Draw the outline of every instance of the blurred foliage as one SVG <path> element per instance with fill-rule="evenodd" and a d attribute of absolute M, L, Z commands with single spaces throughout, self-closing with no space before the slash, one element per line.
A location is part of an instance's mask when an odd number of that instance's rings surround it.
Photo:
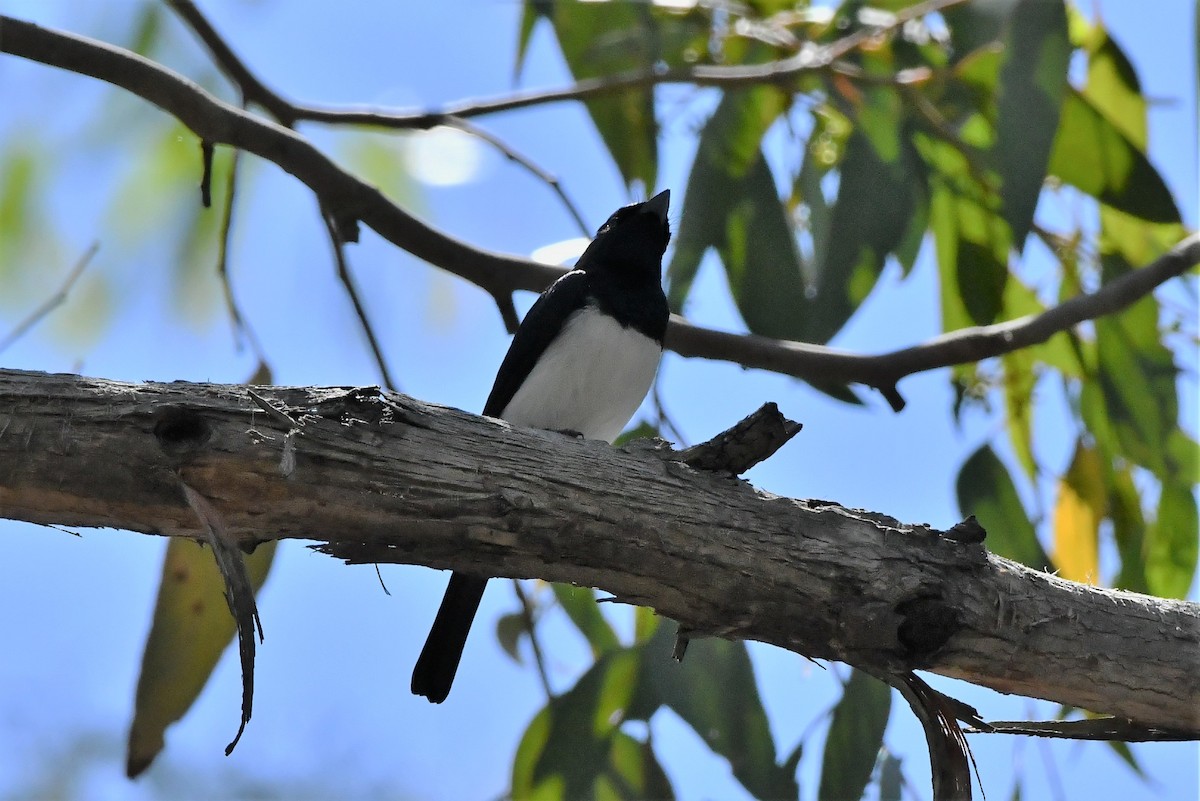
<path fill-rule="evenodd" d="M 702 261 L 714 253 L 748 331 L 821 344 L 833 339 L 869 297 L 890 262 L 908 275 L 923 241 L 930 241 L 937 264 L 943 331 L 1028 316 L 1154 260 L 1186 235 L 1174 198 L 1147 154 L 1146 105 L 1135 70 L 1107 29 L 1060 1 L 1016 0 L 960 4 L 931 19 L 894 22 L 909 2 L 844 2 L 833 11 L 765 2 L 705 9 L 612 4 L 583 7 L 529 0 L 520 34 L 522 55 L 537 19 L 546 17 L 576 79 L 681 64 L 762 64 L 853 34 L 868 24 L 883 28 L 833 68 L 748 88 L 706 90 L 719 98 L 700 126 L 668 277 L 671 308 L 683 314 Z M 1196 444 L 1179 428 L 1178 367 L 1164 337 L 1188 324 L 1150 295 L 1126 311 L 1001 358 L 949 371 L 958 399 L 953 414 L 1001 401 L 1004 438 L 979 446 L 962 465 L 956 485 L 960 511 L 978 516 L 995 553 L 1081 581 L 1181 597 L 1193 582 L 1197 567 Z M 609 630 L 562 590 L 563 608 L 592 644 L 598 662 L 573 689 L 553 699 L 531 727 L 516 763 L 514 789 L 541 788 L 537 797 L 642 797 L 646 785 L 597 790 L 599 755 L 589 766 L 553 762 L 546 752 L 579 753 L 547 729 L 569 704 L 585 719 L 605 718 L 601 739 L 612 747 L 623 720 L 668 701 L 647 691 L 630 661 L 662 637 L 615 652 Z M 890 709 L 890 689 L 856 671 L 832 714 L 817 798 L 860 798 L 874 777 L 883 796 L 896 796 L 903 781 L 899 763 L 881 748 Z M 639 89 L 588 103 L 588 110 L 624 179 L 651 186 L 655 175 L 651 89 Z M 1036 447 L 1040 395 L 1061 386 L 1078 443 L 1066 465 L 1046 465 Z M 743 731 L 735 738 L 756 752 L 761 768 L 738 777 L 756 798 L 793 797 L 770 742 Z M 762 715 L 748 670 L 708 689 L 716 698 Z M 742 645 L 725 643 L 698 659 L 701 643 L 692 643 L 685 665 L 707 660 L 709 680 L 746 656 Z M 1035 278 L 1022 272 L 1020 256 L 1029 247 L 1045 247 L 1060 265 L 1058 276 Z M 1046 199 L 1087 198 L 1093 217 L 1065 228 Z M 718 713 L 696 732 L 738 767 L 721 744 L 737 727 Z M 704 697 L 703 680 L 684 669 L 671 684 L 680 698 Z M 652 750 L 648 739 L 628 754 L 648 774 Z M 1080 86 L 1067 80 L 1071 60 L 1087 65 Z M 620 697 L 597 693 L 621 669 Z M 847 388 L 820 387 L 842 401 L 861 402 Z M 1102 575 L 1101 549 L 1116 553 L 1111 575 Z M 1036 498 L 1053 495 L 1053 510 L 1043 512 Z"/>
<path fill-rule="evenodd" d="M 748 66 L 780 62 L 863 31 L 870 34 L 830 67 L 750 86 L 700 89 L 683 100 L 713 111 L 699 122 L 668 279 L 671 309 L 684 314 L 701 264 L 715 256 L 747 331 L 823 344 L 835 338 L 871 296 L 889 268 L 907 277 L 926 242 L 935 265 L 943 331 L 1028 316 L 1151 262 L 1186 235 L 1175 200 L 1148 153 L 1147 104 L 1136 71 L 1109 30 L 1061 0 L 993 0 L 956 5 L 937 16 L 900 19 L 913 0 L 846 0 L 832 8 L 781 0 L 725 4 L 573 3 L 527 0 L 518 32 L 518 74 L 535 27 L 547 27 L 575 80 L 698 65 Z M 1081 581 L 1179 598 L 1193 585 L 1197 566 L 1197 444 L 1180 428 L 1179 369 L 1168 335 L 1180 331 L 1195 339 L 1195 273 L 1191 307 L 1180 310 L 1150 295 L 1128 309 L 1016 353 L 947 371 L 957 400 L 949 414 L 1001 408 L 1001 425 L 964 460 L 955 483 L 960 512 L 977 516 L 995 553 Z M 558 586 L 552 597 L 590 647 L 595 663 L 566 691 L 553 695 L 529 724 L 514 759 L 512 794 L 524 798 L 669 798 L 672 790 L 644 723 L 665 708 L 684 720 L 755 798 L 798 798 L 797 768 L 805 740 L 779 755 L 743 643 L 693 640 L 682 664 L 670 660 L 675 626 L 639 609 L 633 642 L 622 642 L 587 589 Z M 107 255 L 73 317 L 75 332 L 96 334 L 137 293 L 162 292 L 179 318 L 204 322 L 221 306 L 217 264 L 223 216 L 201 210 L 199 147 L 194 135 L 114 89 L 110 101 L 92 112 L 81 146 L 84 158 L 101 149 L 121 149 L 132 171 L 95 177 L 111 208 L 104 228 L 119 253 L 149 247 L 168 266 L 160 276 L 129 276 Z M 43 140 L 31 129 L 0 154 L 0 311 L 27 308 L 84 249 L 63 241 L 45 198 L 61 176 L 63 143 Z M 860 798 L 875 783 L 881 798 L 901 797 L 902 765 L 884 746 L 892 694 L 887 687 L 856 670 L 830 713 L 817 798 Z M 624 184 L 647 192 L 658 183 L 659 91 L 643 85 L 586 101 L 587 111 Z M 208 62 L 180 55 L 178 26 L 163 25 L 163 6 L 149 3 L 128 18 L 112 14 L 108 39 L 187 72 L 195 81 L 228 98 L 231 93 Z M 340 143 L 351 167 L 410 205 L 413 191 L 391 135 L 351 129 Z M 152 745 L 195 696 L 233 629 L 220 621 L 191 644 L 201 650 L 151 730 Z M 1062 398 L 1075 449 L 1062 464 L 1047 464 L 1035 445 L 1046 398 Z M 540 615 L 523 612 L 501 618 L 498 636 L 515 658 L 525 637 L 537 637 Z M 230 203 L 232 154 L 220 147 L 214 160 L 213 207 Z M 1056 271 L 1047 277 L 1023 271 L 1021 255 L 1034 248 L 1050 252 Z M 834 399 L 862 403 L 848 387 L 819 386 Z M 1072 221 L 1054 211 L 1068 203 L 1087 210 Z M 145 664 L 163 648 L 152 632 Z M 160 610 L 180 601 L 164 591 Z M 243 164 L 237 182 L 254 180 Z"/>

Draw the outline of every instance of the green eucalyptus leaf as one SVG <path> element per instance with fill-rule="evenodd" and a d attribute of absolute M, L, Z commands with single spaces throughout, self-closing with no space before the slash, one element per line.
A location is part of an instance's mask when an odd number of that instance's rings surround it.
<path fill-rule="evenodd" d="M 1015 560 L 1035 569 L 1052 570 L 1052 562 L 1043 550 L 1007 469 L 989 445 L 985 444 L 968 458 L 960 470 L 956 485 L 956 491 L 960 513 L 964 517 L 974 514 L 987 533 L 987 546 L 993 553 Z"/>
<path fill-rule="evenodd" d="M 798 787 L 794 775 L 794 766 L 777 766 L 775 749 L 764 707 L 758 692 L 752 666 L 744 643 L 712 638 L 695 639 L 690 642 L 685 658 L 679 663 L 670 658 L 677 627 L 673 625 L 661 625 L 645 649 L 643 681 L 654 688 L 658 698 L 684 720 L 714 752 L 727 759 L 735 777 L 754 797 L 768 799 L 798 797 Z"/>
<path fill-rule="evenodd" d="M 799 250 L 791 221 L 778 195 L 774 178 L 764 158 L 760 157 L 753 164 L 741 185 L 742 195 L 735 198 L 728 209 L 721 241 L 716 243 L 734 301 L 751 332 L 778 339 L 804 339 L 811 310 L 804 292 Z"/>
<path fill-rule="evenodd" d="M 786 98 L 773 87 L 761 87 L 750 90 L 726 93 L 700 134 L 697 151 L 688 180 L 680 225 L 675 237 L 674 255 L 667 271 L 669 304 L 674 312 L 681 313 L 702 258 L 709 248 L 722 243 L 732 208 L 747 192 L 748 176 L 761 160 L 760 144 L 763 136 L 785 108 Z"/>
<path fill-rule="evenodd" d="M 536 5 L 536 13 L 549 18 L 569 69 L 576 80 L 602 77 L 647 70 L 659 63 L 678 64 L 707 54 L 706 34 L 701 15 L 659 14 L 650 4 L 613 2 L 609 3 L 545 3 Z M 640 181 L 645 191 L 655 186 L 658 166 L 657 139 L 658 131 L 652 86 L 641 86 L 585 101 L 588 112 L 628 186 Z M 519 47 L 523 57 L 531 26 L 527 6 Z"/>
<path fill-rule="evenodd" d="M 853 670 L 843 692 L 843 696 L 834 709 L 831 724 L 825 745 L 818 796 L 819 801 L 841 801 L 863 797 L 879 755 L 891 708 L 891 687 L 859 670 Z"/>
<path fill-rule="evenodd" d="M 589 643 L 595 658 L 620 647 L 620 643 L 615 632 L 601 612 L 593 589 L 554 582 L 553 589 L 556 597 L 567 616 Z"/>
<path fill-rule="evenodd" d="M 1152 295 L 1139 300 L 1119 314 L 1105 316 L 1095 321 L 1098 362 L 1098 381 L 1116 441 L 1124 455 L 1152 471 L 1161 479 L 1171 479 L 1166 447 L 1170 434 L 1177 427 L 1178 405 L 1176 382 L 1178 371 L 1171 352 L 1162 342 L 1158 324 L 1158 305 Z M 1106 281 L 1124 272 L 1129 268 L 1119 257 L 1105 255 L 1102 259 Z"/>
<path fill-rule="evenodd" d="M 1060 125 L 1049 167 L 1050 173 L 1103 203 L 1127 214 L 1153 223 L 1179 223 L 1181 218 L 1173 197 L 1159 173 L 1150 163 L 1143 152 L 1084 95 L 1070 87 L 1065 94 Z"/>
<path fill-rule="evenodd" d="M 1083 93 L 1097 111 L 1118 128 L 1135 147 L 1144 152 L 1148 146 L 1148 135 L 1146 115 L 1147 104 L 1136 71 L 1124 52 L 1099 21 L 1093 29 L 1086 48 L 1088 57 L 1087 82 Z"/>
<path fill-rule="evenodd" d="M 662 798 L 664 787 L 661 768 L 644 764 L 638 770 L 629 764 L 628 737 L 620 731 L 619 725 L 636 689 L 641 655 L 640 649 L 625 649 L 605 654 L 583 675 L 571 690 L 553 698 L 539 711 L 521 739 L 514 760 L 511 795 L 515 798 L 576 799 L 599 797 L 622 798 Z"/>
<path fill-rule="evenodd" d="M 497 639 L 504 650 L 515 663 L 522 664 L 522 659 L 519 648 L 521 638 L 530 633 L 525 615 L 519 612 L 504 614 L 496 622 L 496 633 Z"/>
<path fill-rule="evenodd" d="M 914 214 L 924 203 L 924 169 L 906 134 L 900 137 L 894 160 L 882 161 L 879 151 L 866 136 L 856 130 L 847 140 L 841 164 L 838 196 L 832 208 L 827 244 L 815 270 L 815 298 L 806 308 L 804 337 L 807 342 L 824 343 L 837 333 L 874 287 L 882 270 L 886 256 L 904 241 Z"/>
<path fill-rule="evenodd" d="M 1181 598 L 1186 596 L 1195 576 L 1200 548 L 1200 526 L 1193 486 L 1167 482 L 1162 487 L 1157 518 L 1146 532 L 1146 578 L 1149 592 L 1162 597 Z"/>
<path fill-rule="evenodd" d="M 1072 49 L 1068 40 L 1066 11 L 1062 0 L 1024 0 L 1015 4 L 1005 26 L 1005 49 L 997 87 L 996 138 L 990 155 L 1000 178 L 1001 212 L 1011 231 L 1011 242 L 1020 251 L 1031 226 L 1055 141 L 1063 95 L 1067 85 L 1067 68 Z"/>
<path fill-rule="evenodd" d="M 613 447 L 620 447 L 636 439 L 655 438 L 661 438 L 661 435 L 657 427 L 646 421 L 640 421 L 637 425 L 621 433 L 613 442 Z"/>
<path fill-rule="evenodd" d="M 1112 583 L 1114 587 L 1136 592 L 1149 593 L 1145 564 L 1145 543 L 1147 526 L 1143 513 L 1139 491 L 1135 485 L 1129 467 L 1125 467 L 1112 471 L 1108 479 L 1108 515 L 1112 522 L 1114 538 L 1121 563 L 1120 571 Z"/>

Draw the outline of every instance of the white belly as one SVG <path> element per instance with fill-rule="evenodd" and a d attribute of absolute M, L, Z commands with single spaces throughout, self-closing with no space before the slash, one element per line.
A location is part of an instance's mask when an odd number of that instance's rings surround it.
<path fill-rule="evenodd" d="M 632 328 L 626 328 L 590 305 L 569 317 L 558 337 L 550 345 L 500 415 L 505 420 L 530 427 L 578 432 L 587 438 L 611 441 L 619 434 L 639 407 L 653 380 L 661 355 L 661 348 L 657 342 Z"/>

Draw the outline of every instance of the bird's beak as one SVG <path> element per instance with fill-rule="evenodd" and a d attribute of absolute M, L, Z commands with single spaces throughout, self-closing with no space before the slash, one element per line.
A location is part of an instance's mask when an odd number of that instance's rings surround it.
<path fill-rule="evenodd" d="M 670 190 L 668 189 L 656 195 L 645 203 L 645 209 L 650 212 L 654 213 L 662 222 L 666 223 L 669 208 L 670 194 Z"/>

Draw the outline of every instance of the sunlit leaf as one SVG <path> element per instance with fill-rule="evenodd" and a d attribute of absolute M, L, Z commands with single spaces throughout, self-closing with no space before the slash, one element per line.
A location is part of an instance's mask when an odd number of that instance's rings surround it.
<path fill-rule="evenodd" d="M 211 551 L 188 539 L 172 537 L 167 547 L 152 625 L 143 655 L 127 752 L 127 772 L 132 778 L 145 770 L 163 747 L 165 729 L 183 716 L 204 688 L 221 655 L 233 639 L 235 623 L 225 599 L 225 585 Z M 256 592 L 262 586 L 273 562 L 276 542 L 262 543 L 252 554 L 245 555 L 245 566 Z"/>
<path fill-rule="evenodd" d="M 1174 198 L 1159 174 L 1139 148 L 1095 107 L 1090 99 L 1073 89 L 1068 89 L 1064 98 L 1059 129 L 1049 167 L 1050 173 L 1103 203 L 1138 218 L 1157 223 L 1178 223 L 1180 216 Z"/>
<path fill-rule="evenodd" d="M 610 756 L 611 773 L 602 775 L 598 780 L 610 786 L 613 792 L 606 797 L 622 799 L 668 800 L 674 798 L 673 789 L 654 752 L 650 743 L 637 740 L 619 730 L 614 736 Z"/>
<path fill-rule="evenodd" d="M 1112 471 L 1109 489 L 1109 516 L 1112 521 L 1114 537 L 1121 563 L 1120 571 L 1112 583 L 1116 588 L 1145 593 L 1149 592 L 1145 570 L 1145 542 L 1147 525 L 1142 510 L 1140 494 L 1132 479 L 1131 471 L 1127 468 Z"/>
<path fill-rule="evenodd" d="M 662 772 L 649 749 L 638 749 L 643 762 L 632 764 L 629 738 L 618 727 L 633 696 L 641 657 L 641 649 L 627 649 L 609 653 L 599 659 L 569 691 L 552 699 L 534 718 L 517 748 L 512 775 L 512 796 L 516 798 L 572 799 L 593 797 L 597 794 L 618 798 L 660 798 L 666 787 Z"/>
<path fill-rule="evenodd" d="M 1081 442 L 1077 442 L 1072 462 L 1060 480 L 1053 514 L 1054 550 L 1054 561 L 1060 576 L 1075 581 L 1094 585 L 1099 583 L 1099 528 L 1107 510 L 1107 496 L 1099 455 Z"/>
<path fill-rule="evenodd" d="M 140 55 L 149 56 L 160 41 L 162 34 L 163 7 L 157 4 L 146 4 L 135 17 L 133 31 L 128 43 L 127 48 Z"/>
<path fill-rule="evenodd" d="M 5 290 L 1 295 L 5 304 L 25 298 L 15 285 L 31 283 L 34 273 L 20 256 L 23 243 L 38 229 L 37 220 L 41 215 L 36 212 L 37 204 L 35 199 L 38 187 L 45 180 L 43 156 L 33 144 L 18 141 L 11 144 L 0 157 L 0 175 L 5 176 L 0 183 L 0 284 Z"/>
<path fill-rule="evenodd" d="M 943 329 L 949 331 L 972 325 L 986 325 L 995 321 L 1002 307 L 1005 287 L 1009 278 L 1008 257 L 1011 235 L 1007 224 L 992 207 L 995 202 L 979 184 L 962 154 L 945 143 L 918 137 L 922 153 L 933 168 L 931 175 L 930 227 L 934 234 L 940 284 Z"/>
<path fill-rule="evenodd" d="M 824 752 L 818 796 L 819 801 L 841 801 L 861 798 L 869 782 L 880 751 L 891 708 L 891 687 L 859 670 L 853 670 L 840 700 L 834 710 Z"/>
<path fill-rule="evenodd" d="M 1116 41 L 1112 38 L 1099 20 L 1090 33 L 1086 47 L 1088 57 L 1087 68 L 1087 80 L 1083 94 L 1102 115 L 1124 134 L 1133 145 L 1145 153 L 1148 146 L 1148 136 L 1146 114 L 1147 103 L 1134 67 Z"/>
<path fill-rule="evenodd" d="M 1193 486 L 1183 486 L 1170 482 L 1162 486 L 1157 518 L 1146 533 L 1146 579 L 1150 592 L 1163 597 L 1184 598 L 1193 582 L 1200 553 L 1200 526 Z"/>
<path fill-rule="evenodd" d="M 552 586 L 556 597 L 567 616 L 589 643 L 594 657 L 618 648 L 620 643 L 613 629 L 601 612 L 595 598 L 595 591 L 590 588 L 579 587 L 555 582 Z"/>
<path fill-rule="evenodd" d="M 634 641 L 639 644 L 650 640 L 663 624 L 663 620 L 651 608 L 638 606 L 634 613 Z"/>
<path fill-rule="evenodd" d="M 1033 451 L 1033 416 L 1035 411 L 1034 394 L 1037 378 L 1034 368 L 1034 357 L 1028 350 L 1022 349 L 1003 356 L 1003 394 L 1005 405 L 1005 421 L 1013 450 L 1027 477 L 1033 481 L 1037 478 L 1038 470 Z"/>
<path fill-rule="evenodd" d="M 986 545 L 993 553 L 1015 560 L 1035 569 L 1050 569 L 1052 563 L 1044 551 L 1006 468 L 989 445 L 985 444 L 967 459 L 960 471 L 956 484 L 956 491 L 960 513 L 964 517 L 974 514 L 987 533 Z"/>
<path fill-rule="evenodd" d="M 1029 353 L 1034 360 L 1052 367 L 1059 372 L 1069 377 L 1083 377 L 1083 368 L 1072 331 L 1068 330 L 1054 334 L 1045 342 L 1025 347 L 1021 351 Z M 1045 311 L 1045 307 L 1038 298 L 1035 291 L 1015 276 L 1011 276 L 1005 285 L 1003 300 L 1003 315 L 1005 319 L 1014 320 L 1023 317 L 1036 315 Z"/>
<path fill-rule="evenodd" d="M 420 203 L 421 197 L 418 184 L 405 168 L 409 138 L 369 131 L 356 131 L 353 135 L 340 141 L 341 157 L 350 170 L 379 189 L 393 201 L 405 207 L 413 207 Z"/>
<path fill-rule="evenodd" d="M 1177 428 L 1168 435 L 1166 454 L 1169 472 L 1176 482 L 1183 485 L 1195 485 L 1200 483 L 1200 445 L 1188 435 Z"/>

